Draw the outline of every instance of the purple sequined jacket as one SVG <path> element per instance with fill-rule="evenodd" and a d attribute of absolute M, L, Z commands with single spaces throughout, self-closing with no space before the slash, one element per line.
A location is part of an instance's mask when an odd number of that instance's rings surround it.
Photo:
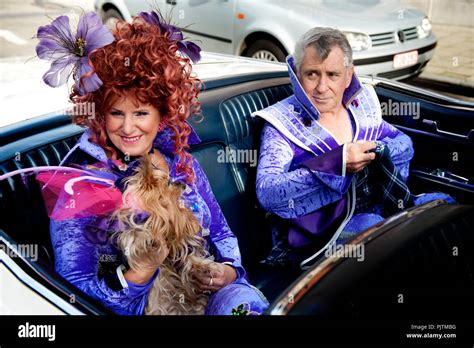
<path fill-rule="evenodd" d="M 91 216 L 59 221 L 51 220 L 50 231 L 55 258 L 55 268 L 58 273 L 78 288 L 118 314 L 143 314 L 149 290 L 159 271 L 144 285 L 136 284 L 116 275 L 116 266 L 123 263 L 122 254 L 110 241 L 109 237 L 117 224 L 112 223 L 107 219 Z M 215 261 L 230 264 L 236 269 L 239 278 L 245 277 L 245 271 L 242 266 L 237 240 L 230 229 L 214 195 L 204 171 L 194 158 L 193 165 L 196 181 L 191 185 L 187 185 L 182 198 L 187 207 L 191 209 L 202 226 L 201 235 L 205 238 L 209 250 Z M 89 141 L 90 130 L 87 130 L 76 145 L 63 160 L 62 165 L 84 165 L 88 163 L 74 163 L 75 158 L 88 158 L 104 163 L 110 163 L 101 147 Z M 172 152 L 173 144 L 170 130 L 166 129 L 157 135 L 153 146 L 163 154 L 169 165 L 171 180 L 185 182 L 183 175 L 178 175 L 176 170 L 179 159 Z M 194 131 L 189 138 L 189 144 L 200 142 Z M 120 278 L 120 282 L 115 278 Z"/>

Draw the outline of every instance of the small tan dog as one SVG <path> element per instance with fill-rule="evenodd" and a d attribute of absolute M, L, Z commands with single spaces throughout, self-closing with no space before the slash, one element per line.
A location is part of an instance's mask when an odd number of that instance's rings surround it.
<path fill-rule="evenodd" d="M 160 267 L 160 272 L 154 283 L 148 298 L 145 314 L 150 315 L 163 315 L 203 314 L 208 301 L 208 296 L 199 291 L 197 285 L 196 274 L 210 272 L 209 264 L 213 263 L 204 246 L 204 239 L 197 235 L 200 229 L 200 225 L 194 215 L 180 200 L 183 190 L 182 186 L 170 183 L 169 175 L 161 170 L 154 170 L 149 156 L 143 156 L 134 174 L 126 180 L 126 189 L 123 195 L 124 206 L 113 214 L 125 228 L 117 236 L 117 241 L 126 258 L 131 269 L 138 270 Z M 136 223 L 136 214 L 140 211 L 148 212 L 149 216 L 143 223 Z"/>

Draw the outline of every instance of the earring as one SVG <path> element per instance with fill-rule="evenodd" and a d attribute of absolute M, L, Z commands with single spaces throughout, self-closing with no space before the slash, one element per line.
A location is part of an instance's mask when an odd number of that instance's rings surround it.
<path fill-rule="evenodd" d="M 166 126 L 166 122 L 163 120 L 161 120 L 159 125 L 158 132 L 162 132 L 165 128 Z"/>

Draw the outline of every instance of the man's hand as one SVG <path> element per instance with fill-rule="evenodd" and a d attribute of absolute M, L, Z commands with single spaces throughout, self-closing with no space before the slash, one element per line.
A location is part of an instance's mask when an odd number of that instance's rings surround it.
<path fill-rule="evenodd" d="M 371 161 L 375 159 L 375 153 L 365 153 L 370 150 L 375 149 L 376 145 L 374 142 L 370 142 L 361 140 L 354 143 L 348 143 L 346 147 L 347 154 L 346 155 L 346 171 L 352 173 L 357 173 L 364 169 Z"/>
<path fill-rule="evenodd" d="M 234 268 L 226 264 L 225 264 L 215 262 L 210 265 L 210 271 L 203 274 L 198 274 L 197 277 L 199 289 L 204 292 L 208 291 L 215 292 L 219 290 L 225 286 L 233 282 L 236 278 L 237 274 Z"/>

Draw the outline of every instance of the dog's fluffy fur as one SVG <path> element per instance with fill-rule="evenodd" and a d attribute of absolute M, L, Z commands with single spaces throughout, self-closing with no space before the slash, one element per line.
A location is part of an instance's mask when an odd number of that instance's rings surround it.
<path fill-rule="evenodd" d="M 212 261 L 205 248 L 203 238 L 197 235 L 201 227 L 194 215 L 183 203 L 180 199 L 183 190 L 182 186 L 171 183 L 169 176 L 166 172 L 154 169 L 149 156 L 143 156 L 134 174 L 127 179 L 124 195 L 124 206 L 113 214 L 124 228 L 116 237 L 118 245 L 123 252 L 132 270 L 154 269 L 159 264 L 160 272 L 149 294 L 145 314 L 151 315 L 168 314 L 203 314 L 209 297 L 197 289 L 197 281 L 195 275 L 199 272 L 208 272 Z M 137 214 L 140 210 L 150 214 L 144 222 L 137 223 Z"/>

